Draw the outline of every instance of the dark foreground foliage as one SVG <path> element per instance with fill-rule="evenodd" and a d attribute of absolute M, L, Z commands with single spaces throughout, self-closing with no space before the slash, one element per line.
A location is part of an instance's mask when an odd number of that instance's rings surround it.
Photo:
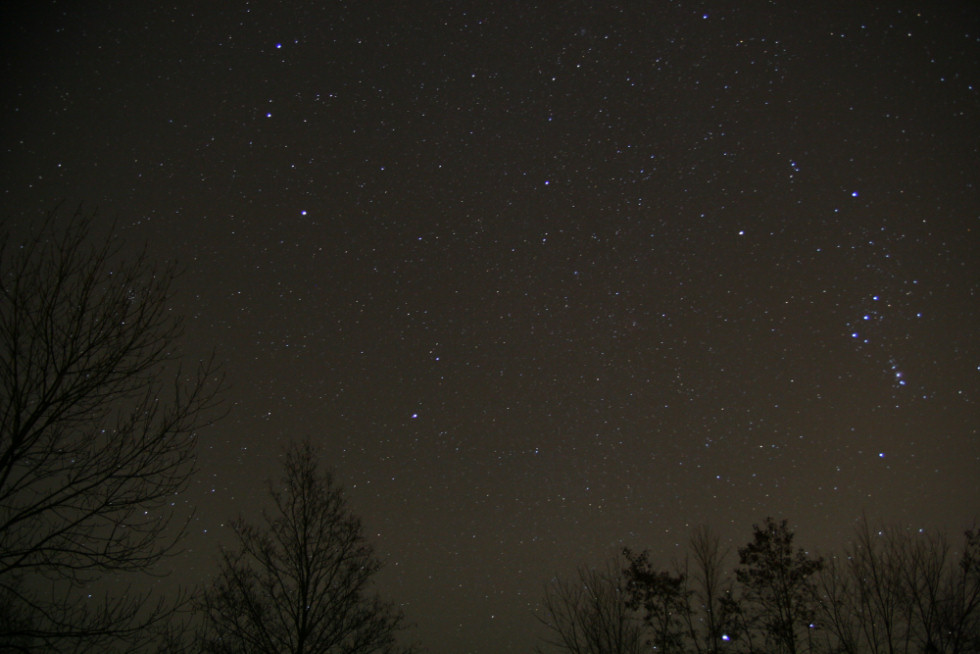
<path fill-rule="evenodd" d="M 892 528 L 875 529 L 863 522 L 844 551 L 821 559 L 794 545 L 794 535 L 786 522 L 769 519 L 754 527 L 751 541 L 738 550 L 738 565 L 729 565 L 730 553 L 709 530 L 702 528 L 693 533 L 685 559 L 661 570 L 650 561 L 650 553 L 625 550 L 621 573 L 582 569 L 573 583 L 554 581 L 547 589 L 539 616 L 551 633 L 543 649 L 581 654 L 600 654 L 651 651 L 669 654 L 716 654 L 724 652 L 755 654 L 973 654 L 980 652 L 980 531 L 968 530 L 956 549 L 943 534 Z M 585 638 L 592 633 L 615 634 L 617 638 Z"/>

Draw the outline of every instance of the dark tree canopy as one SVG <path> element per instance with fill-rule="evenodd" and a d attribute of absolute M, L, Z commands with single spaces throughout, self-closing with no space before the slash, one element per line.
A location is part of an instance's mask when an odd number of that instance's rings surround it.
<path fill-rule="evenodd" d="M 403 615 L 371 593 L 371 583 L 381 564 L 364 538 L 360 521 L 348 508 L 342 491 L 329 473 L 318 468 L 318 452 L 308 441 L 286 449 L 282 479 L 269 485 L 275 511 L 265 514 L 262 526 L 255 526 L 240 519 L 232 522 L 239 549 L 222 553 L 220 574 L 204 595 L 201 606 L 205 622 L 202 650 L 215 653 L 336 654 L 385 654 L 406 651 L 396 643 L 396 634 L 403 626 Z"/>
<path fill-rule="evenodd" d="M 687 588 L 687 577 L 683 574 L 655 570 L 648 560 L 649 552 L 636 554 L 627 549 L 623 552 L 629 564 L 625 571 L 628 606 L 632 611 L 638 611 L 649 634 L 649 642 L 655 650 L 668 654 L 683 651 L 686 632 L 683 617 L 684 608 L 688 605 L 690 593 Z"/>
<path fill-rule="evenodd" d="M 739 633 L 737 621 L 738 607 L 733 595 L 732 581 L 726 567 L 728 550 L 722 547 L 720 539 L 706 527 L 700 527 L 693 532 L 689 542 L 689 554 L 671 570 L 657 570 L 651 562 L 648 550 L 637 554 L 628 549 L 624 551 L 628 564 L 623 573 L 627 581 L 628 605 L 642 618 L 648 643 L 658 652 L 683 652 L 714 653 L 731 648 Z"/>
<path fill-rule="evenodd" d="M 595 626 L 618 624 L 635 630 L 629 642 L 641 642 L 653 652 L 695 654 L 973 654 L 980 652 L 980 531 L 968 529 L 959 548 L 952 546 L 943 533 L 899 528 L 871 528 L 865 520 L 841 554 L 818 558 L 793 545 L 794 535 L 786 521 L 767 518 L 763 525 L 753 525 L 753 539 L 739 550 L 739 565 L 732 571 L 719 538 L 703 527 L 692 532 L 687 555 L 668 569 L 657 569 L 646 550 L 638 554 L 626 549 L 623 587 L 580 572 L 578 580 L 551 583 L 542 603 L 549 633 L 545 641 L 564 651 L 593 653 L 623 651 L 589 635 L 609 633 Z M 620 589 L 616 592 L 596 592 L 592 589 Z"/>
<path fill-rule="evenodd" d="M 736 570 L 736 577 L 743 589 L 743 598 L 752 611 L 750 626 L 757 627 L 765 643 L 766 651 L 793 654 L 806 650 L 810 639 L 799 636 L 801 628 L 808 636 L 814 617 L 815 603 L 811 577 L 824 567 L 822 559 L 811 559 L 805 550 L 793 548 L 794 535 L 785 519 L 779 522 L 767 517 L 763 526 L 753 525 L 753 540 L 738 551 L 741 566 Z"/>
<path fill-rule="evenodd" d="M 79 601 L 87 583 L 107 573 L 145 570 L 173 549 L 183 525 L 173 523 L 172 501 L 185 486 L 194 468 L 195 433 L 207 420 L 217 386 L 208 361 L 188 374 L 175 361 L 175 347 L 182 330 L 169 305 L 174 269 L 153 267 L 143 255 L 125 262 L 112 235 L 101 241 L 92 238 L 92 219 L 78 211 L 65 222 L 53 213 L 23 241 L 0 235 L 0 648 L 56 651 L 101 647 L 121 639 L 132 644 L 158 614 L 140 597 Z"/>

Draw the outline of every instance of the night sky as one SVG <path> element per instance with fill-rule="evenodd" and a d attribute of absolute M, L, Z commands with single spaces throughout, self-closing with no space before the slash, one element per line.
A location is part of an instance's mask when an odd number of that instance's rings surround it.
<path fill-rule="evenodd" d="M 179 503 L 196 511 L 187 553 L 173 562 L 175 584 L 205 579 L 235 514 L 255 515 L 285 442 L 308 436 L 322 447 L 386 565 L 378 586 L 417 626 L 410 635 L 435 654 L 529 651 L 539 631 L 532 614 L 547 579 L 584 563 L 599 564 L 625 546 L 650 550 L 666 565 L 695 525 L 708 524 L 737 546 L 750 540 L 752 522 L 786 516 L 807 548 L 836 548 L 861 516 L 957 533 L 980 513 L 978 241 L 980 214 L 980 12 L 969 2 L 635 2 L 631 3 L 365 2 L 5 2 L 2 11 L 2 220 L 23 224 L 59 204 L 92 208 L 128 242 L 183 266 L 173 309 L 187 317 L 184 352 L 192 362 L 214 349 L 228 374 L 227 418 L 201 433 L 200 472 Z"/>

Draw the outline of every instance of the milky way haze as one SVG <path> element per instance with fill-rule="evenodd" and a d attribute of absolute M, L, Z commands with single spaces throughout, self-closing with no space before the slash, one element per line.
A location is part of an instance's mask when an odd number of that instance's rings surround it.
<path fill-rule="evenodd" d="M 572 3 L 191 2 L 5 3 L 3 8 L 2 185 L 5 220 L 23 224 L 58 204 L 92 207 L 130 243 L 185 267 L 173 309 L 187 317 L 186 353 L 192 360 L 215 348 L 229 375 L 228 418 L 201 435 L 201 473 L 177 505 L 197 510 L 188 553 L 172 564 L 182 583 L 204 578 L 235 514 L 254 515 L 284 442 L 309 435 L 322 447 L 386 563 L 379 587 L 418 624 L 412 635 L 432 652 L 528 652 L 540 630 L 532 614 L 547 579 L 631 546 L 668 562 L 694 525 L 707 524 L 738 545 L 766 515 L 790 518 L 802 546 L 838 547 L 860 516 L 957 533 L 978 515 L 980 448 L 978 444 L 977 229 L 980 212 L 980 14 L 970 2 L 658 2 Z"/>

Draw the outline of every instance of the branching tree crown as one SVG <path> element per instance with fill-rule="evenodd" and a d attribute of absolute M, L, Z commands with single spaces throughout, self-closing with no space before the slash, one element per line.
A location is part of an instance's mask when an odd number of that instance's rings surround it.
<path fill-rule="evenodd" d="M 980 650 L 980 532 L 975 527 L 966 531 L 957 551 L 943 532 L 895 527 L 873 527 L 863 520 L 843 552 L 823 560 L 793 546 L 793 535 L 786 522 L 767 519 L 763 525 L 753 525 L 753 540 L 738 550 L 740 562 L 732 584 L 722 541 L 705 527 L 693 531 L 686 556 L 667 570 L 655 568 L 646 550 L 637 554 L 626 548 L 622 587 L 618 593 L 596 593 L 591 588 L 617 588 L 614 584 L 601 585 L 582 572 L 577 582 L 556 582 L 547 589 L 544 615 L 554 647 L 569 652 L 592 653 L 622 651 L 588 636 L 605 632 L 595 625 L 630 624 L 640 628 L 637 637 L 650 651 L 701 654 L 804 654 L 977 654 Z M 620 623 L 605 616 L 621 616 Z"/>
<path fill-rule="evenodd" d="M 649 645 L 657 652 L 695 652 L 699 654 L 712 654 L 732 650 L 739 632 L 737 621 L 738 608 L 726 567 L 727 549 L 723 548 L 719 537 L 706 527 L 699 527 L 692 533 L 689 543 L 689 554 L 680 562 L 675 563 L 672 570 L 655 570 L 647 551 L 637 554 L 628 549 L 623 551 L 629 566 L 623 571 L 626 582 L 628 605 L 642 617 Z"/>
<path fill-rule="evenodd" d="M 637 554 L 627 549 L 623 553 L 629 565 L 624 572 L 627 594 L 627 604 L 630 609 L 639 612 L 650 634 L 649 643 L 655 650 L 666 654 L 683 651 L 686 632 L 684 621 L 685 608 L 689 606 L 690 592 L 687 586 L 687 579 L 684 574 L 665 571 L 656 571 L 648 560 L 649 553 L 645 551 Z"/>
<path fill-rule="evenodd" d="M 767 643 L 767 651 L 794 654 L 808 649 L 809 638 L 800 638 L 799 629 L 810 630 L 816 606 L 810 577 L 823 568 L 823 559 L 812 559 L 803 549 L 793 550 L 793 534 L 786 520 L 778 522 L 768 517 L 763 526 L 753 525 L 754 539 L 738 551 L 741 566 L 736 570 L 736 578 L 743 588 L 744 600 L 755 609 L 755 614 Z"/>
<path fill-rule="evenodd" d="M 114 238 L 92 242 L 92 219 L 78 211 L 64 225 L 54 212 L 22 243 L 0 234 L 0 649 L 42 648 L 50 651 L 101 644 L 142 631 L 147 623 L 134 621 L 146 608 L 139 599 L 79 603 L 77 595 L 83 585 L 106 572 L 144 570 L 172 550 L 182 526 L 172 524 L 171 501 L 185 486 L 194 468 L 195 433 L 207 420 L 217 386 L 209 362 L 188 373 L 175 364 L 175 344 L 182 330 L 170 304 L 173 268 L 155 269 L 143 255 L 122 264 Z"/>
<path fill-rule="evenodd" d="M 962 654 L 980 652 L 980 531 L 966 530 L 959 557 L 955 556 L 951 545 L 943 533 L 904 529 L 897 527 L 873 527 L 864 519 L 856 528 L 853 540 L 840 556 L 833 557 L 819 576 L 818 597 L 822 621 L 827 625 L 827 637 L 841 653 L 854 654 L 885 652 L 905 654 L 915 652 Z"/>
<path fill-rule="evenodd" d="M 207 652 L 246 652 L 286 654 L 384 654 L 406 651 L 396 643 L 396 635 L 403 625 L 403 615 L 371 593 L 370 585 L 381 564 L 364 538 L 360 521 L 348 508 L 342 491 L 328 472 L 318 469 L 318 452 L 308 441 L 286 449 L 282 480 L 269 486 L 275 510 L 264 515 L 264 523 L 260 528 L 240 519 L 232 523 L 239 547 L 237 551 L 223 551 L 220 573 L 200 602 L 206 625 L 201 649 Z"/>
<path fill-rule="evenodd" d="M 641 625 L 629 603 L 626 582 L 619 570 L 619 560 L 599 569 L 580 566 L 571 580 L 555 578 L 545 588 L 544 598 L 536 617 L 547 630 L 543 641 L 544 647 L 538 647 L 537 652 L 558 651 L 573 654 L 640 654 L 644 649 Z"/>

